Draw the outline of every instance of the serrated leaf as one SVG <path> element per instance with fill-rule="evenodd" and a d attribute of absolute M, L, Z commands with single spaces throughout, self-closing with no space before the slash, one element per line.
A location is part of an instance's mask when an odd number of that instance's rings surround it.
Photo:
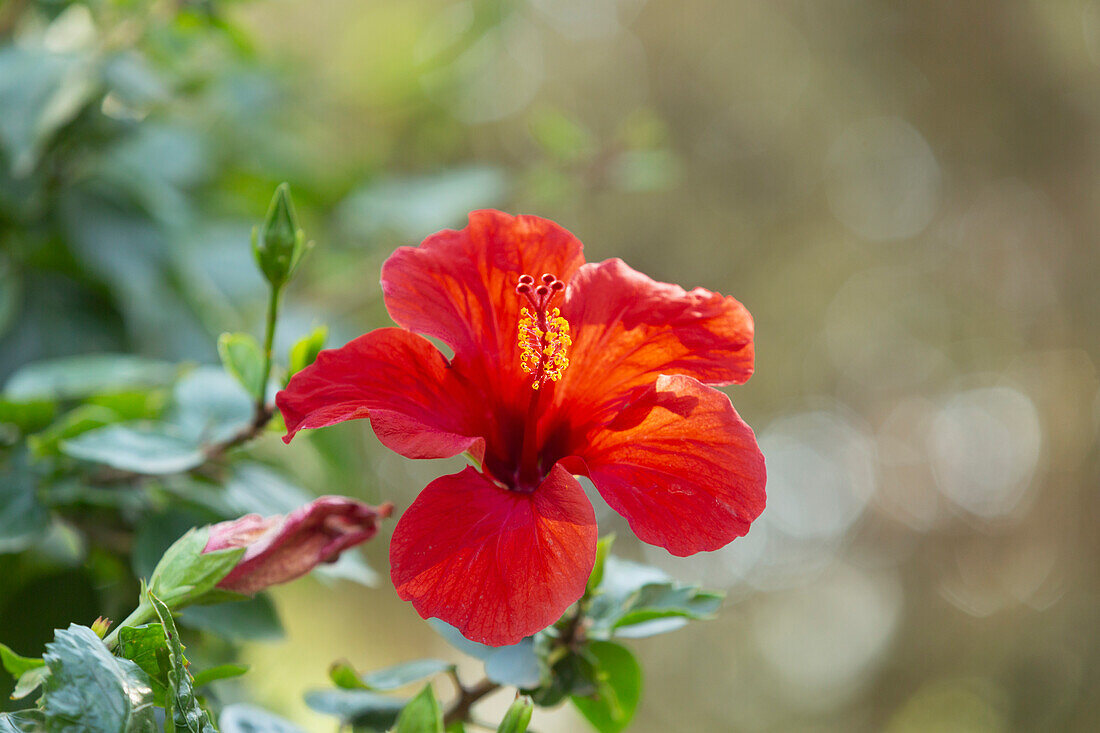
<path fill-rule="evenodd" d="M 41 712 L 36 710 L 26 710 L 13 713 L 0 713 L 0 733 L 45 733 L 45 719 Z"/>
<path fill-rule="evenodd" d="M 171 363 L 124 354 L 95 354 L 70 357 L 32 363 L 21 368 L 6 381 L 3 394 L 6 398 L 13 401 L 79 399 L 99 393 L 131 391 L 138 387 L 152 387 L 170 384 L 176 377 L 177 367 Z"/>
<path fill-rule="evenodd" d="M 264 385 L 264 376 L 263 371 L 264 359 L 260 345 L 252 335 L 245 333 L 230 333 L 226 332 L 219 337 L 217 345 L 219 355 L 226 371 L 236 379 L 255 400 L 262 396 Z"/>
<path fill-rule="evenodd" d="M 443 718 L 440 706 L 434 695 L 431 685 L 429 683 L 407 704 L 398 717 L 394 733 L 443 733 Z"/>
<path fill-rule="evenodd" d="M 318 354 L 324 347 L 328 333 L 327 327 L 320 326 L 315 328 L 307 335 L 299 340 L 291 347 L 288 358 L 288 379 L 298 372 L 312 364 L 316 359 Z"/>
<path fill-rule="evenodd" d="M 303 733 L 299 727 L 271 713 L 251 705 L 243 704 L 226 705 L 219 718 L 221 733 Z"/>
<path fill-rule="evenodd" d="M 359 674 L 345 662 L 334 664 L 330 669 L 330 677 L 337 686 L 347 689 L 362 689 L 380 691 L 394 690 L 409 684 L 423 680 L 453 668 L 453 664 L 442 660 L 434 659 L 425 659 L 412 661 L 363 674 Z"/>
<path fill-rule="evenodd" d="M 330 689 L 313 691 L 306 694 L 305 699 L 307 705 L 314 711 L 338 717 L 346 725 L 382 730 L 388 730 L 395 722 L 407 703 L 405 699 L 391 697 L 365 690 Z"/>
<path fill-rule="evenodd" d="M 166 732 L 178 729 L 191 733 L 217 733 L 207 712 L 200 705 L 194 693 L 193 681 L 187 669 L 187 663 L 183 654 L 183 648 L 171 612 L 165 604 L 151 592 L 147 592 L 147 597 L 163 627 L 167 643 L 169 668 L 167 672 L 168 682 L 168 690 L 166 696 Z M 174 726 L 168 724 L 170 719 Z"/>
<path fill-rule="evenodd" d="M 197 467 L 205 461 L 205 456 L 199 445 L 183 436 L 172 426 L 165 423 L 136 422 L 111 425 L 84 433 L 73 439 L 60 443 L 61 451 L 70 457 L 106 465 L 116 469 L 151 475 L 160 475 L 183 472 Z"/>
<path fill-rule="evenodd" d="M 42 708 L 48 730 L 69 733 L 155 733 L 156 724 L 149 677 L 133 662 L 112 655 L 102 641 L 91 629 L 73 624 L 66 630 L 58 630 L 52 643 L 47 644 L 44 660 L 51 673 L 42 686 L 44 690 Z"/>
<path fill-rule="evenodd" d="M 191 530 L 169 547 L 152 573 L 148 588 L 158 597 L 177 608 L 197 600 L 210 591 L 234 568 L 245 551 L 243 547 L 220 550 L 208 553 L 204 552 L 209 536 L 209 527 L 202 527 Z"/>
<path fill-rule="evenodd" d="M 612 642 L 597 641 L 588 643 L 585 654 L 595 660 L 597 691 L 591 696 L 572 696 L 572 702 L 590 723 L 601 733 L 618 733 L 626 728 L 634 716 L 640 697 L 642 680 L 640 667 L 629 650 Z"/>
<path fill-rule="evenodd" d="M 194 688 L 199 688 L 216 681 L 238 677 L 247 673 L 251 669 L 250 665 L 244 664 L 234 664 L 230 663 L 216 666 L 194 674 L 193 679 Z"/>
<path fill-rule="evenodd" d="M 167 674 L 166 639 L 163 627 L 158 622 L 136 627 L 125 626 L 118 630 L 118 643 L 117 654 L 134 662 L 149 676 L 155 705 L 165 707 L 165 698 L 169 683 Z"/>
<path fill-rule="evenodd" d="M 526 733 L 533 711 L 533 706 L 531 698 L 526 696 L 520 696 L 510 706 L 497 730 L 497 733 Z"/>

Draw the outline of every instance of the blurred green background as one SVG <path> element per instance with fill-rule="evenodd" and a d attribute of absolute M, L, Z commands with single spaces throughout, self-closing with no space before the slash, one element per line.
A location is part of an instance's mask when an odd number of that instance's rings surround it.
<path fill-rule="evenodd" d="M 248 235 L 279 180 L 290 181 L 306 231 L 318 244 L 287 296 L 280 352 L 317 323 L 328 323 L 334 345 L 389 322 L 378 289 L 379 267 L 390 251 L 488 206 L 552 218 L 580 236 L 590 260 L 618 256 L 657 279 L 730 293 L 749 306 L 757 326 L 757 375 L 729 395 L 758 436 L 769 466 L 768 507 L 747 537 L 716 553 L 680 559 L 634 541 L 624 522 L 597 501 L 602 530 L 619 532 L 616 550 L 730 594 L 719 619 L 634 645 L 647 677 L 634 731 L 1083 731 L 1100 729 L 1100 575 L 1097 570 L 1100 268 L 1100 2 L 1073 0 L 874 2 L 867 0 L 267 0 L 251 2 L 3 0 L 0 11 L 0 380 L 26 362 L 52 356 L 111 350 L 215 364 L 214 340 L 222 330 L 260 330 L 266 291 L 249 258 Z M 454 655 L 391 590 L 385 560 L 391 524 L 366 551 L 382 578 L 375 590 L 303 580 L 277 592 L 288 639 L 247 646 L 249 695 L 317 732 L 334 726 L 299 702 L 337 657 L 366 669 L 421 656 Z M 337 426 L 286 447 L 272 435 L 256 450 L 312 490 L 407 505 L 426 482 L 460 462 L 412 462 L 382 449 L 364 422 Z M 541 732 L 583 730 L 573 712 L 535 713 Z M 93 608 L 96 588 L 68 583 L 74 609 Z M 0 599 L 0 622 L 26 612 Z"/>

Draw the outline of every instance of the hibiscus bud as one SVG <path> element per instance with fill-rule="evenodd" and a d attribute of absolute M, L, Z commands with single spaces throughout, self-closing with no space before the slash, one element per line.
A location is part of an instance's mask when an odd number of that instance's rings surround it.
<path fill-rule="evenodd" d="M 306 574 L 321 562 L 335 562 L 343 551 L 366 541 L 376 534 L 379 520 L 389 516 L 393 507 L 390 503 L 375 507 L 345 497 L 328 496 L 320 498 L 284 516 L 263 517 L 253 514 L 211 526 L 203 554 L 227 549 L 244 548 L 245 552 L 231 571 L 216 584 L 219 589 L 245 594 L 253 594 L 270 586 L 292 580 Z"/>
<path fill-rule="evenodd" d="M 91 628 L 94 633 L 102 639 L 105 637 L 112 623 L 110 619 L 100 616 L 91 624 Z"/>
<path fill-rule="evenodd" d="M 291 198 L 288 184 L 284 183 L 277 187 L 263 225 L 253 230 L 252 243 L 254 255 L 259 266 L 265 277 L 274 288 L 281 288 L 290 277 L 308 246 L 305 241 L 304 233 L 300 228 Z"/>

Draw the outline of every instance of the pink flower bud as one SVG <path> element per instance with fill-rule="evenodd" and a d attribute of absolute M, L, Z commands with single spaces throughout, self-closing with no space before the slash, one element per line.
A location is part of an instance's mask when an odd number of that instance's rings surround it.
<path fill-rule="evenodd" d="M 244 594 L 253 594 L 270 586 L 290 581 L 307 573 L 322 562 L 335 562 L 343 551 L 366 541 L 376 534 L 379 520 L 389 516 L 393 508 L 390 502 L 377 507 L 344 497 L 324 496 L 284 516 L 263 517 L 253 514 L 211 526 L 204 553 L 226 549 L 244 547 L 246 551 L 234 569 L 216 585 L 222 589 Z"/>

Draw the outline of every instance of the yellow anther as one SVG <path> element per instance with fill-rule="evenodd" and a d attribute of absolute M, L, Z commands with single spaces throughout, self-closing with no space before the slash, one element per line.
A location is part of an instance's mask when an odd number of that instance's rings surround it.
<path fill-rule="evenodd" d="M 527 308 L 522 307 L 518 327 L 518 344 L 521 350 L 520 357 L 522 370 L 535 376 L 531 386 L 538 390 L 543 382 L 560 380 L 569 363 L 567 352 L 572 343 L 569 322 L 560 315 L 560 310 L 555 308 L 545 315 L 543 322 L 546 330 L 541 329 L 539 321 Z"/>

